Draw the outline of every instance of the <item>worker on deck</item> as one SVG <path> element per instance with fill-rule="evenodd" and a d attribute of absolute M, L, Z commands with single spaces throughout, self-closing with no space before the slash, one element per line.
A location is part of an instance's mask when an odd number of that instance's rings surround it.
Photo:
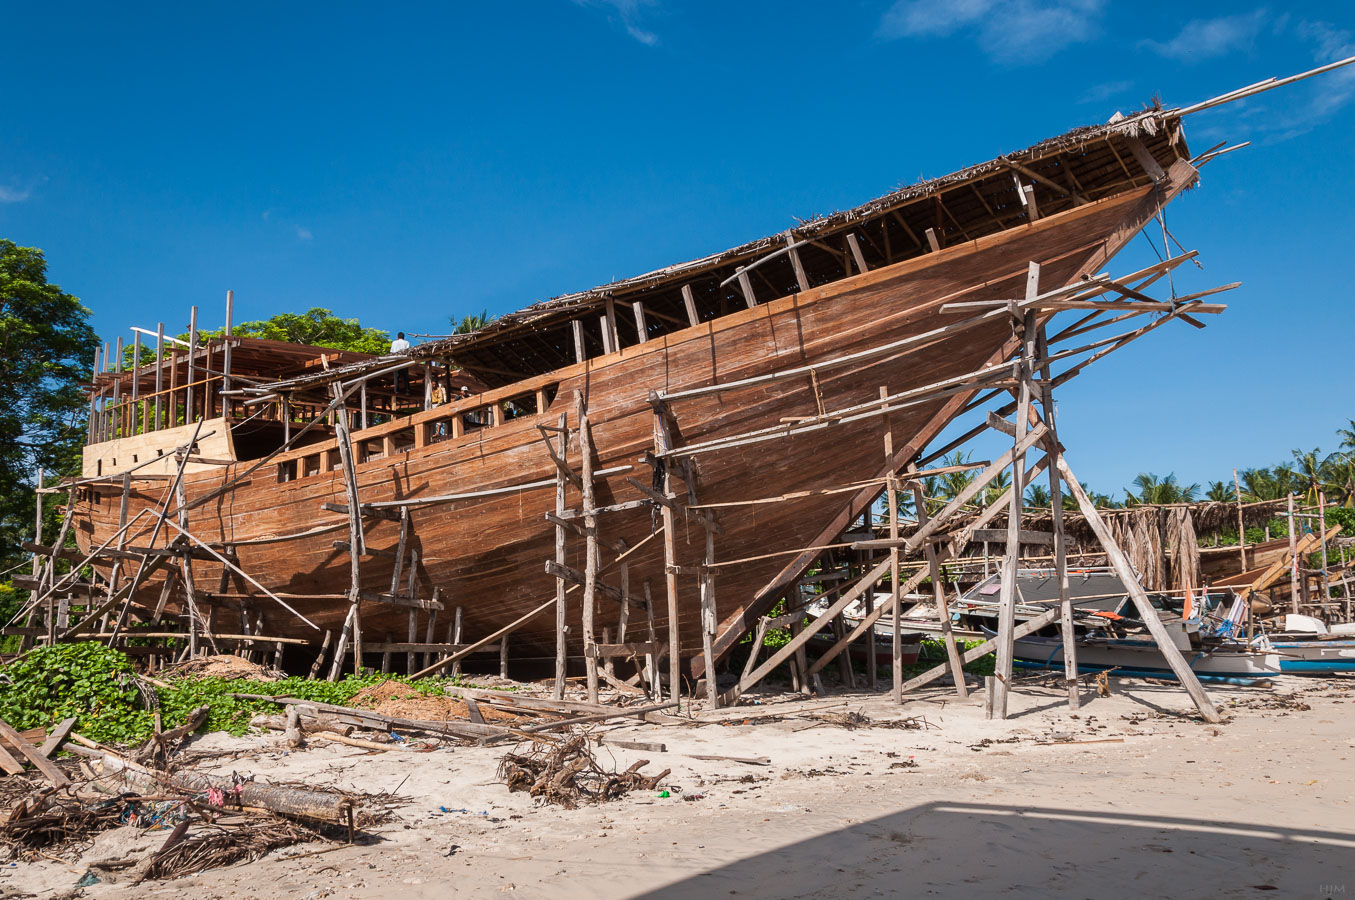
<path fill-rule="evenodd" d="M 398 332 L 397 337 L 390 345 L 390 354 L 402 354 L 408 352 L 411 347 L 403 332 Z M 397 396 L 404 392 L 408 387 L 407 373 L 403 368 L 394 372 L 394 391 Z"/>

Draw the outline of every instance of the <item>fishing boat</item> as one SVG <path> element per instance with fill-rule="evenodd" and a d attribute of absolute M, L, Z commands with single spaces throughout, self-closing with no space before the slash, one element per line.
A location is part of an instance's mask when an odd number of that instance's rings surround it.
<path fill-rule="evenodd" d="M 1327 638 L 1311 637 L 1305 640 L 1296 640 L 1291 637 L 1267 638 L 1266 645 L 1278 655 L 1281 672 L 1286 674 L 1309 675 L 1327 675 L 1339 673 L 1355 673 L 1355 638 L 1332 636 Z"/>
<path fill-rule="evenodd" d="M 1278 652 L 1233 643 L 1193 646 L 1178 621 L 1175 628 L 1168 622 L 1169 630 L 1191 669 L 1201 681 L 1244 685 L 1251 684 L 1282 674 L 1281 657 Z M 1151 636 L 1117 637 L 1088 634 L 1077 638 L 1076 655 L 1079 674 L 1109 672 L 1122 677 L 1146 677 L 1177 680 Z M 1031 636 L 1015 639 L 1013 660 L 1022 667 L 1064 671 L 1063 641 L 1061 637 Z"/>

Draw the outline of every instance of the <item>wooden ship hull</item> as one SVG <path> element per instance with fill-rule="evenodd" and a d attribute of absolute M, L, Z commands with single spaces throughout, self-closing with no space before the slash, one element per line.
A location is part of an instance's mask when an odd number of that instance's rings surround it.
<path fill-rule="evenodd" d="M 889 255 L 886 223 L 884 258 L 843 262 L 840 276 L 787 292 L 700 321 L 653 325 L 639 324 L 628 347 L 611 319 L 611 346 L 590 357 L 574 331 L 578 361 L 524 377 L 476 361 L 458 363 L 491 386 L 465 399 L 352 430 L 357 493 L 364 508 L 360 622 L 365 642 L 449 641 L 454 607 L 460 607 L 463 642 L 486 636 L 548 605 L 560 584 L 546 565 L 557 557 L 557 468 L 545 444 L 563 420 L 570 433 L 564 459 L 573 471 L 581 469 L 577 409 L 586 408 L 596 453 L 596 506 L 618 508 L 599 517 L 603 582 L 619 586 L 621 554 L 631 595 L 650 594 L 657 634 L 666 630 L 665 577 L 676 573 L 680 653 L 697 671 L 702 650 L 699 566 L 706 560 L 706 536 L 693 505 L 714 504 L 715 654 L 723 655 L 817 555 L 816 551 L 869 507 L 882 488 L 876 480 L 918 454 L 980 389 L 969 383 L 855 422 L 824 414 L 936 384 L 1003 362 L 1016 346 L 1010 317 L 1001 316 L 902 350 L 804 377 L 761 382 L 661 404 L 671 441 L 681 448 L 796 422 L 822 426 L 692 456 L 695 497 L 675 478 L 675 569 L 666 569 L 658 505 L 644 502 L 661 482 L 645 459 L 656 449 L 656 396 L 765 376 L 916 338 L 966 317 L 940 311 L 943 304 L 1024 297 L 1029 263 L 1037 263 L 1043 292 L 1096 274 L 1169 200 L 1196 180 L 1181 137 L 1161 124 L 1142 161 L 1121 145 L 1114 162 L 1125 174 L 1099 190 L 1085 176 L 1065 204 L 1046 199 L 1043 215 L 1009 213 L 985 234 L 939 246 L 931 234 L 914 253 Z M 349 608 L 348 496 L 336 436 L 321 428 L 320 439 L 259 462 L 244 457 L 192 463 L 183 478 L 195 589 L 217 632 L 245 630 L 314 641 L 343 627 Z M 131 475 L 126 502 L 121 479 L 103 473 L 75 493 L 73 528 L 81 551 L 88 554 L 142 514 L 116 545 L 133 554 L 149 540 L 175 467 L 167 459 L 157 480 Z M 168 584 L 161 568 L 131 597 L 134 619 L 185 612 L 182 577 Z M 514 659 L 553 659 L 557 635 L 553 612 L 530 618 L 511 634 Z M 238 449 L 251 410 L 223 402 L 225 416 L 203 420 L 202 432 L 231 430 Z M 569 655 L 581 654 L 580 587 L 572 586 L 566 598 Z M 568 570 L 585 570 L 584 541 L 570 531 L 564 558 Z M 598 602 L 597 627 L 616 629 L 620 604 L 605 596 Z M 153 433 L 93 442 L 87 452 L 108 460 L 113 448 Z M 641 299 L 681 280 L 681 273 L 651 279 L 636 290 Z M 718 506 L 797 492 L 807 494 L 775 505 Z M 408 516 L 406 550 L 418 553 L 396 565 L 404 509 Z M 602 330 L 614 314 L 609 293 L 588 309 L 603 312 Z M 1118 131 L 1085 137 L 1114 147 L 1127 139 Z M 645 634 L 644 615 L 631 612 L 631 637 Z M 579 490 L 570 484 L 563 509 L 579 510 Z M 180 536 L 172 515 L 160 540 Z M 812 491 L 815 487 L 855 485 L 856 491 Z M 535 397 L 510 418 L 516 397 Z M 234 560 L 228 570 L 211 551 Z M 884 455 L 888 431 L 894 456 Z M 111 563 L 95 562 L 106 577 Z"/>

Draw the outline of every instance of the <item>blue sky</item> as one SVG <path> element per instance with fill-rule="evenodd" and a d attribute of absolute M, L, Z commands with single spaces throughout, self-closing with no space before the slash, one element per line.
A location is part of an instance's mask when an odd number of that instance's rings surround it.
<path fill-rule="evenodd" d="M 27 4 L 6 10 L 5 111 L 0 120 L 0 236 L 47 250 L 52 277 L 93 309 L 100 334 L 111 339 L 133 324 L 182 329 L 195 302 L 206 327 L 220 325 L 225 289 L 236 290 L 238 320 L 321 306 L 392 331 L 445 333 L 448 316 L 488 309 L 493 313 L 729 247 L 805 219 L 1137 107 L 1155 95 L 1176 106 L 1355 53 L 1355 8 L 1343 3 L 1260 5 L 1044 0 L 679 3 L 668 0 L 535 0 L 486 4 Z M 1117 490 L 1140 471 L 1174 472 L 1186 482 L 1225 477 L 1232 468 L 1276 463 L 1295 447 L 1335 449 L 1334 430 L 1355 413 L 1350 403 L 1352 198 L 1355 194 L 1355 67 L 1193 118 L 1186 132 L 1196 153 L 1224 139 L 1255 144 L 1205 167 L 1201 186 L 1172 205 L 1168 225 L 1206 266 L 1178 278 L 1181 291 L 1240 279 L 1229 310 L 1204 331 L 1173 325 L 1099 364 L 1061 392 L 1059 426 L 1079 475 L 1101 491 Z M 1155 258 L 1142 239 L 1110 269 L 1126 272 Z"/>

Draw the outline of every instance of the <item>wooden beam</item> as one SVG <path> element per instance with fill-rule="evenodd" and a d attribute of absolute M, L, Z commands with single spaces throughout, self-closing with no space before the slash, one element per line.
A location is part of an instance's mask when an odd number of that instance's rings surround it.
<path fill-rule="evenodd" d="M 684 284 L 681 288 L 681 292 L 690 327 L 696 327 L 700 322 L 695 305 L 693 294 L 690 285 Z"/>

